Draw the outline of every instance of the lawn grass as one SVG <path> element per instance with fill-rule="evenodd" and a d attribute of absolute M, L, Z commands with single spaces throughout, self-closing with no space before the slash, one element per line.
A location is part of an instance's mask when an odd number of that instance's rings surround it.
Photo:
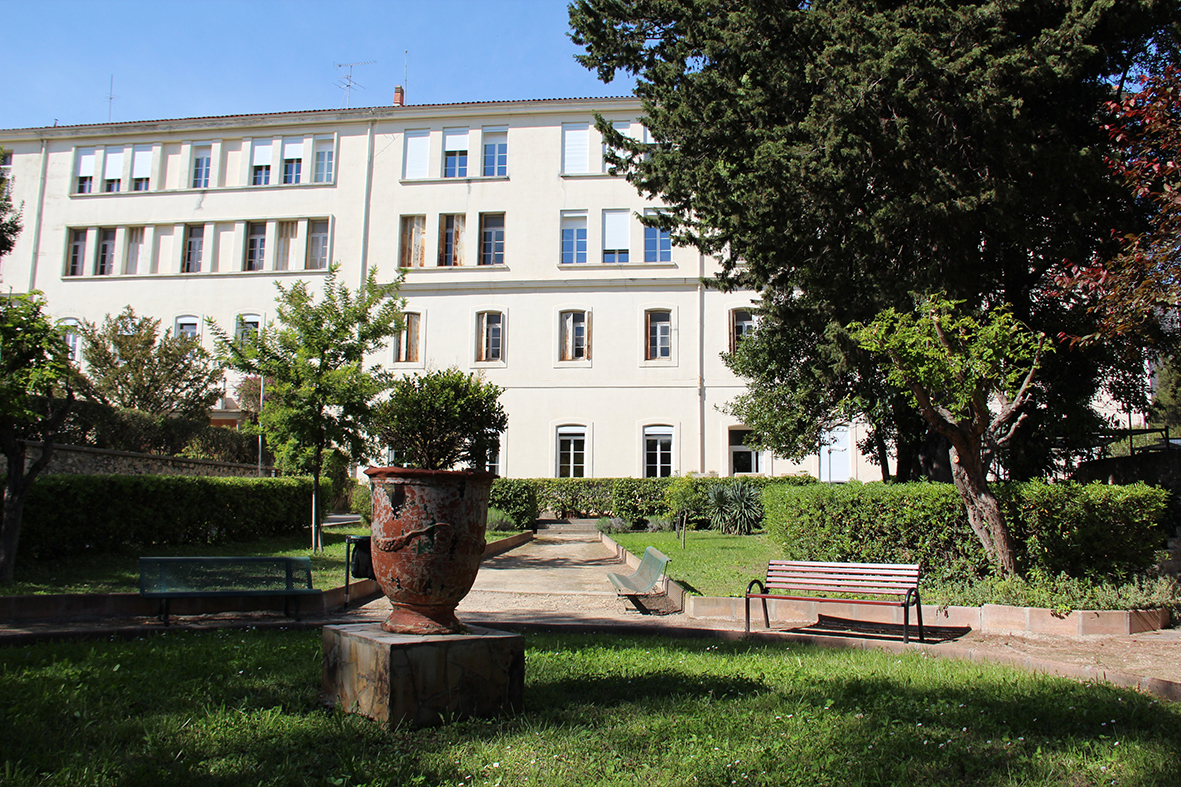
<path fill-rule="evenodd" d="M 743 596 L 751 579 L 765 579 L 768 560 L 779 557 L 777 548 L 766 535 L 734 536 L 712 531 L 687 532 L 685 549 L 681 548 L 679 538 L 672 532 L 633 532 L 613 533 L 609 536 L 634 555 L 641 556 L 647 546 L 653 546 L 672 559 L 666 573 L 693 594 L 712 597 Z"/>
<path fill-rule="evenodd" d="M 18 551 L 14 583 L 0 586 L 0 595 L 138 592 L 138 554 L 93 554 L 73 555 L 52 560 L 22 559 Z M 303 534 L 213 546 L 203 545 L 171 546 L 145 550 L 142 556 L 309 556 L 312 562 L 313 587 L 321 589 L 333 588 L 344 584 L 345 558 L 345 538 L 349 535 L 369 535 L 368 526 L 341 526 L 323 529 L 323 553 L 313 553 L 309 546 L 310 534 Z"/>
<path fill-rule="evenodd" d="M 525 712 L 498 720 L 472 720 L 420 731 L 390 730 L 361 717 L 323 708 L 318 701 L 321 642 L 318 632 L 257 631 L 175 632 L 132 641 L 60 642 L 0 649 L 0 782 L 8 787 L 139 785 L 332 785 L 340 787 L 411 785 L 644 785 L 840 785 L 1122 785 L 1175 787 L 1181 768 L 1181 707 L 1104 685 L 1091 686 L 984 665 L 874 652 L 814 649 L 808 646 L 585 635 L 537 635 L 528 637 Z"/>

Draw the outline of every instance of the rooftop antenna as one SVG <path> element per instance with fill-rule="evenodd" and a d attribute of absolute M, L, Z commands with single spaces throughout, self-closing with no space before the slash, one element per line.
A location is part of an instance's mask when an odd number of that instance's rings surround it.
<path fill-rule="evenodd" d="M 113 117 L 113 101 L 118 97 L 113 94 L 113 75 L 110 76 L 110 86 L 108 95 L 106 97 L 108 101 L 108 122 L 111 122 Z"/>
<path fill-rule="evenodd" d="M 348 68 L 348 74 L 342 77 L 338 86 L 345 91 L 345 108 L 350 108 L 351 92 L 354 87 L 365 89 L 353 79 L 353 67 L 362 65 L 373 64 L 378 61 L 360 61 L 349 63 L 333 63 L 336 68 Z"/>
<path fill-rule="evenodd" d="M 404 50 L 404 78 L 403 83 L 404 89 L 408 89 L 408 50 Z"/>

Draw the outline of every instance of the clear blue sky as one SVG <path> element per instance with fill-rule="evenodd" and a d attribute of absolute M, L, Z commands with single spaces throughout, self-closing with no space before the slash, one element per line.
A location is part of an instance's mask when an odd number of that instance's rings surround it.
<path fill-rule="evenodd" d="M 390 105 L 395 85 L 406 83 L 408 104 L 495 100 L 628 95 L 633 83 L 621 78 L 606 86 L 572 59 L 578 50 L 569 39 L 565 0 L 85 0 L 0 0 L 0 67 L 4 76 L 0 129 L 107 122 L 111 79 L 115 78 L 110 117 L 115 122 L 183 117 L 336 108 L 344 106 L 345 93 L 338 85 L 347 70 L 334 67 L 336 63 L 377 61 L 353 68 L 354 80 L 364 88 L 352 90 L 350 106 Z"/>

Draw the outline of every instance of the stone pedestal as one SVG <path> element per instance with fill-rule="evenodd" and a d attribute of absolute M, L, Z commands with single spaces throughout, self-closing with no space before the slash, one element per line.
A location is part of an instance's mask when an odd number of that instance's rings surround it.
<path fill-rule="evenodd" d="M 524 689 L 524 640 L 523 636 L 472 626 L 468 635 L 415 635 L 387 633 L 376 623 L 323 626 L 323 661 L 322 694 L 325 702 L 393 726 L 404 725 L 415 727 L 435 725 L 470 717 L 486 717 L 522 710 Z"/>

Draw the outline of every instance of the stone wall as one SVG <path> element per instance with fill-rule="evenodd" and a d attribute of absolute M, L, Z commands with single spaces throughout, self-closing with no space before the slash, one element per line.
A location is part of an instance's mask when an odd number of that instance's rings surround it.
<path fill-rule="evenodd" d="M 55 445 L 46 474 L 106 474 L 129 475 L 170 475 L 236 477 L 258 477 L 257 465 L 232 463 L 96 449 L 82 446 Z M 26 463 L 30 463 L 40 456 L 40 444 L 30 442 L 27 449 Z M 263 466 L 263 476 L 275 475 L 273 467 Z M 6 472 L 6 460 L 0 455 L 0 473 Z"/>

